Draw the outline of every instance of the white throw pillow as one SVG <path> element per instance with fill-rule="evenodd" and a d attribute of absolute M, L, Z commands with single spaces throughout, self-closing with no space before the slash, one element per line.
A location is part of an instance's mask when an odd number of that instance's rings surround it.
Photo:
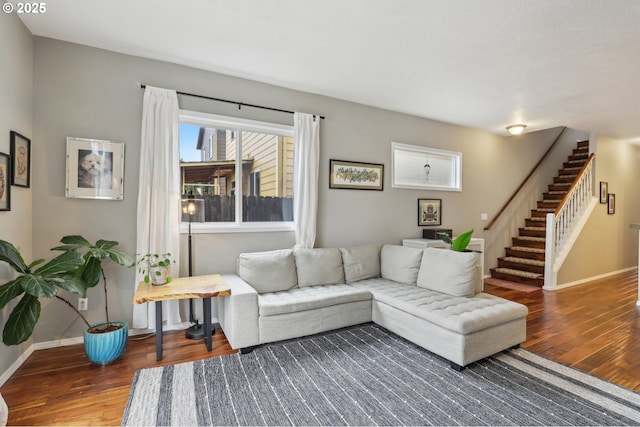
<path fill-rule="evenodd" d="M 255 289 L 260 294 L 264 293 L 282 291 L 295 287 L 297 283 L 296 266 L 292 249 L 284 249 L 264 252 L 244 253 L 239 255 L 238 270 L 238 274 L 241 278 Z"/>
<path fill-rule="evenodd" d="M 381 252 L 381 274 L 383 278 L 411 285 L 416 285 L 419 270 L 421 264 L 423 249 L 394 245 L 383 245 Z"/>
<path fill-rule="evenodd" d="M 380 255 L 381 245 L 364 245 L 346 248 L 340 248 L 344 267 L 344 271 L 346 283 L 349 283 L 370 278 L 380 277 Z"/>
<path fill-rule="evenodd" d="M 335 248 L 310 248 L 312 249 L 301 248 L 294 251 L 295 260 L 298 276 L 298 287 L 334 284 L 341 284 L 345 283 L 345 279 L 341 253 L 339 249 Z"/>
<path fill-rule="evenodd" d="M 447 249 L 425 248 L 423 251 L 423 255 L 417 282 L 417 286 L 455 296 L 464 296 L 468 297 L 473 296 L 477 293 L 477 283 L 476 254 L 473 252 L 459 252 Z"/>

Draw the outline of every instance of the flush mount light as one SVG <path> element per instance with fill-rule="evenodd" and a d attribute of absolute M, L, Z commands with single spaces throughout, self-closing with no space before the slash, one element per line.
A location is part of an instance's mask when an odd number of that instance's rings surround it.
<path fill-rule="evenodd" d="M 506 128 L 511 135 L 518 135 L 522 133 L 526 127 L 526 125 L 524 124 L 515 124 L 513 125 L 507 126 Z"/>

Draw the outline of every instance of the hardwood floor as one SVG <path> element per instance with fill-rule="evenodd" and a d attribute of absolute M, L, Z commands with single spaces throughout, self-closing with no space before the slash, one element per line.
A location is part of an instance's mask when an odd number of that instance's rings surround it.
<path fill-rule="evenodd" d="M 35 351 L 0 390 L 9 407 L 9 425 L 120 425 L 134 373 L 138 369 L 194 360 L 234 353 L 221 330 L 216 328 L 212 353 L 207 352 L 202 342 L 186 339 L 182 331 L 165 333 L 164 358 L 160 363 L 155 360 L 155 336 L 140 340 L 130 339 L 124 358 L 104 367 L 95 366 L 87 361 L 82 345 Z M 530 293 L 488 285 L 484 291 L 523 303 L 529 307 L 527 340 L 522 347 L 546 357 L 574 367 L 640 392 L 640 365 L 636 360 L 640 350 L 640 320 L 636 303 L 638 296 L 637 275 L 636 271 L 555 292 L 536 291 Z"/>

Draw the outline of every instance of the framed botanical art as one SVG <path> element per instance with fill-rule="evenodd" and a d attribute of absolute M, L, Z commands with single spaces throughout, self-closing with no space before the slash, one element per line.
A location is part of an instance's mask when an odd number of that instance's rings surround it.
<path fill-rule="evenodd" d="M 383 191 L 384 164 L 367 163 L 330 159 L 330 175 L 329 188 L 334 189 L 348 189 L 371 190 L 376 190 Z"/>
<path fill-rule="evenodd" d="M 608 193 L 608 201 L 607 206 L 608 208 L 607 213 L 613 215 L 611 214 L 615 214 L 615 194 Z"/>
<path fill-rule="evenodd" d="M 441 225 L 442 221 L 442 203 L 441 199 L 418 199 L 418 226 L 432 226 Z"/>
<path fill-rule="evenodd" d="M 10 156 L 4 153 L 0 153 L 0 211 L 10 211 L 11 193 L 10 195 L 11 188 L 10 179 L 11 169 L 10 160 Z"/>
<path fill-rule="evenodd" d="M 608 203 L 608 182 L 600 182 L 600 204 L 604 204 Z"/>
<path fill-rule="evenodd" d="M 30 188 L 30 171 L 31 149 L 30 151 L 31 140 L 14 131 L 10 131 L 10 151 L 12 167 L 11 181 L 12 185 Z"/>
<path fill-rule="evenodd" d="M 397 188 L 446 191 L 462 191 L 462 153 L 392 142 L 392 187 Z"/>
<path fill-rule="evenodd" d="M 66 164 L 67 168 L 65 196 L 69 198 L 84 198 L 118 200 L 123 200 L 124 149 L 124 143 L 103 140 L 67 137 L 67 155 Z"/>

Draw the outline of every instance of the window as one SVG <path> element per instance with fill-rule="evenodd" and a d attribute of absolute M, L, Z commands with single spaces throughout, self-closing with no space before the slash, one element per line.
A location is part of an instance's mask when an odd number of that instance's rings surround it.
<path fill-rule="evenodd" d="M 293 169 L 294 155 L 293 126 L 288 126 L 192 112 L 182 111 L 180 129 L 181 185 L 184 199 L 191 194 L 204 201 L 204 221 L 211 228 L 221 228 L 229 230 L 255 229 L 260 227 L 293 230 Z M 189 221 L 184 216 L 182 221 Z"/>

